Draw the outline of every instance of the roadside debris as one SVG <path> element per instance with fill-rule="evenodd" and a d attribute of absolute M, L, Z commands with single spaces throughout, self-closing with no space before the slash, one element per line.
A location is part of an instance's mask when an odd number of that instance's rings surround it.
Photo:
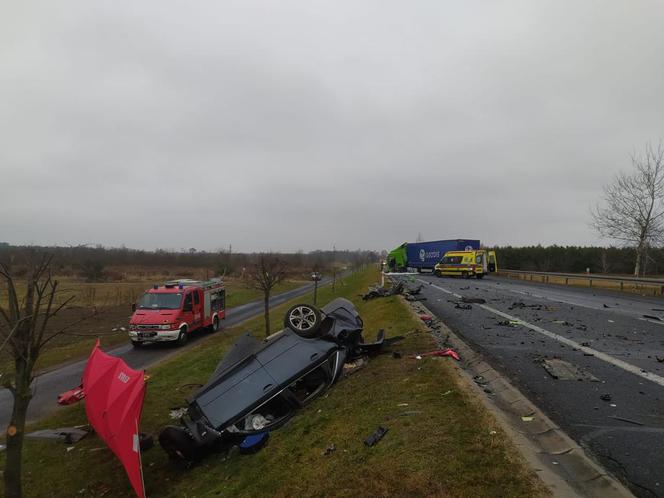
<path fill-rule="evenodd" d="M 424 357 L 441 357 L 448 356 L 460 362 L 460 357 L 452 348 L 443 349 L 419 354 L 413 357 L 417 359 L 421 359 Z"/>
<path fill-rule="evenodd" d="M 257 452 L 261 449 L 267 444 L 269 437 L 269 432 L 262 432 L 250 435 L 245 438 L 239 446 L 239 450 L 241 454 L 252 454 Z"/>
<path fill-rule="evenodd" d="M 512 327 L 516 327 L 520 325 L 520 322 L 517 320 L 502 320 L 504 321 L 499 321 L 495 324 L 499 326 Z"/>
<path fill-rule="evenodd" d="M 455 302 L 455 309 L 467 310 L 471 310 L 472 308 L 473 307 L 469 304 L 464 304 L 457 302 Z"/>
<path fill-rule="evenodd" d="M 61 441 L 67 444 L 76 443 L 88 435 L 89 431 L 82 429 L 83 425 L 78 427 L 69 427 L 54 429 L 39 430 L 26 434 L 26 437 L 32 439 L 43 439 Z"/>
<path fill-rule="evenodd" d="M 644 314 L 643 316 L 644 318 L 658 321 L 662 321 L 662 317 L 655 315 Z"/>
<path fill-rule="evenodd" d="M 612 397 L 611 394 L 607 393 L 606 394 L 602 394 L 600 397 L 601 400 L 608 402 L 612 401 Z"/>
<path fill-rule="evenodd" d="M 482 304 L 486 304 L 486 300 L 482 298 L 462 297 L 461 300 L 463 303 Z"/>
<path fill-rule="evenodd" d="M 69 390 L 65 392 L 60 394 L 57 399 L 57 403 L 64 406 L 69 405 L 76 403 L 85 397 L 85 393 L 83 389 L 83 385 L 81 384 L 77 387 Z"/>
<path fill-rule="evenodd" d="M 551 377 L 557 380 L 570 380 L 598 382 L 600 380 L 593 375 L 566 361 L 556 358 L 551 359 L 543 359 L 539 360 L 542 366 Z"/>
<path fill-rule="evenodd" d="M 344 364 L 343 369 L 344 375 L 351 375 L 360 369 L 364 367 L 368 363 L 367 359 L 361 357 L 353 361 Z"/>
<path fill-rule="evenodd" d="M 657 362 L 659 363 L 663 363 L 664 361 L 664 357 L 656 356 L 655 357 Z"/>
<path fill-rule="evenodd" d="M 371 447 L 375 445 L 385 436 L 389 429 L 379 426 L 377 430 L 364 441 L 364 444 L 369 447 Z"/>
<path fill-rule="evenodd" d="M 419 299 L 415 297 L 419 295 L 422 290 L 423 284 L 421 284 L 416 287 L 411 287 L 400 281 L 393 283 L 392 287 L 383 287 L 377 286 L 369 287 L 369 290 L 364 294 L 362 294 L 362 299 L 366 301 L 380 297 L 386 297 L 404 294 L 408 300 L 409 296 L 411 301 L 421 301 L 426 298 Z"/>
<path fill-rule="evenodd" d="M 169 413 L 169 417 L 174 420 L 178 420 L 182 418 L 187 412 L 187 408 L 185 407 L 175 409 L 171 409 Z"/>
<path fill-rule="evenodd" d="M 328 456 L 332 454 L 332 453 L 336 451 L 336 447 L 334 443 L 333 443 L 329 445 L 328 445 L 325 450 L 321 453 L 321 456 Z"/>
<path fill-rule="evenodd" d="M 532 422 L 534 420 L 534 416 L 522 416 L 521 419 L 522 421 L 527 422 Z"/>

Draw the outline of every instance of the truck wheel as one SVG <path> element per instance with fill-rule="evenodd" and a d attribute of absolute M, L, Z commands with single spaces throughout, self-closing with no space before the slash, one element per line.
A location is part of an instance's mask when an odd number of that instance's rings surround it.
<path fill-rule="evenodd" d="M 296 304 L 287 311 L 284 320 L 284 326 L 292 330 L 299 336 L 307 338 L 312 338 L 317 336 L 319 331 L 322 320 L 320 312 L 317 308 L 307 304 Z"/>
<path fill-rule="evenodd" d="M 143 342 L 131 340 L 131 343 L 134 348 L 139 348 L 143 346 Z"/>
<path fill-rule="evenodd" d="M 218 331 L 220 327 L 220 324 L 218 316 L 215 316 L 211 327 L 211 332 L 213 332 L 213 333 Z"/>
<path fill-rule="evenodd" d="M 481 279 L 483 278 L 484 274 L 477 274 L 476 277 L 477 279 Z"/>
<path fill-rule="evenodd" d="M 183 326 L 180 330 L 180 332 L 176 341 L 178 346 L 181 346 L 187 343 L 188 337 L 187 327 Z"/>
<path fill-rule="evenodd" d="M 470 276 L 467 272 L 463 272 L 462 275 L 463 278 L 465 279 L 469 279 L 470 277 Z"/>

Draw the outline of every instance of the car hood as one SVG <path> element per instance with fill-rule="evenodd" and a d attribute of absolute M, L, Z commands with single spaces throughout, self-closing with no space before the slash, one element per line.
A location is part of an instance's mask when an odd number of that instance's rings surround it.
<path fill-rule="evenodd" d="M 170 323 L 177 317 L 177 310 L 138 310 L 131 316 L 130 324 L 134 325 Z"/>

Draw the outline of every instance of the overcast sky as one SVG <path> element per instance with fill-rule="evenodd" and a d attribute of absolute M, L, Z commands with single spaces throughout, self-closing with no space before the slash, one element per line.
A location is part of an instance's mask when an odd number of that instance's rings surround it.
<path fill-rule="evenodd" d="M 488 244 L 587 244 L 601 242 L 589 228 L 589 208 L 616 171 L 630 167 L 629 153 L 664 136 L 664 3 L 657 1 L 398 1 L 180 1 L 5 1 L 0 19 L 0 242 L 44 244 L 98 243 L 110 246 L 216 249 L 231 244 L 239 251 L 344 248 L 388 249 L 415 238 L 478 238 Z"/>

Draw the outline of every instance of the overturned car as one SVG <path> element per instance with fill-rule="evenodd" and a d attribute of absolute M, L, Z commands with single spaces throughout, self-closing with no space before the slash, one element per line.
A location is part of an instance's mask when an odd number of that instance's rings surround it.
<path fill-rule="evenodd" d="M 222 360 L 208 382 L 189 401 L 186 415 L 181 420 L 182 426 L 168 426 L 159 435 L 160 444 L 173 460 L 189 465 L 210 451 L 223 451 L 252 437 L 276 429 L 288 420 L 295 412 L 325 391 L 342 376 L 344 364 L 366 354 L 378 351 L 384 343 L 383 331 L 379 332 L 375 342 L 365 343 L 362 336 L 363 322 L 353 304 L 346 299 L 338 298 L 320 309 L 306 304 L 298 304 L 289 309 L 284 318 L 284 329 L 261 342 L 247 333 L 238 340 Z"/>

